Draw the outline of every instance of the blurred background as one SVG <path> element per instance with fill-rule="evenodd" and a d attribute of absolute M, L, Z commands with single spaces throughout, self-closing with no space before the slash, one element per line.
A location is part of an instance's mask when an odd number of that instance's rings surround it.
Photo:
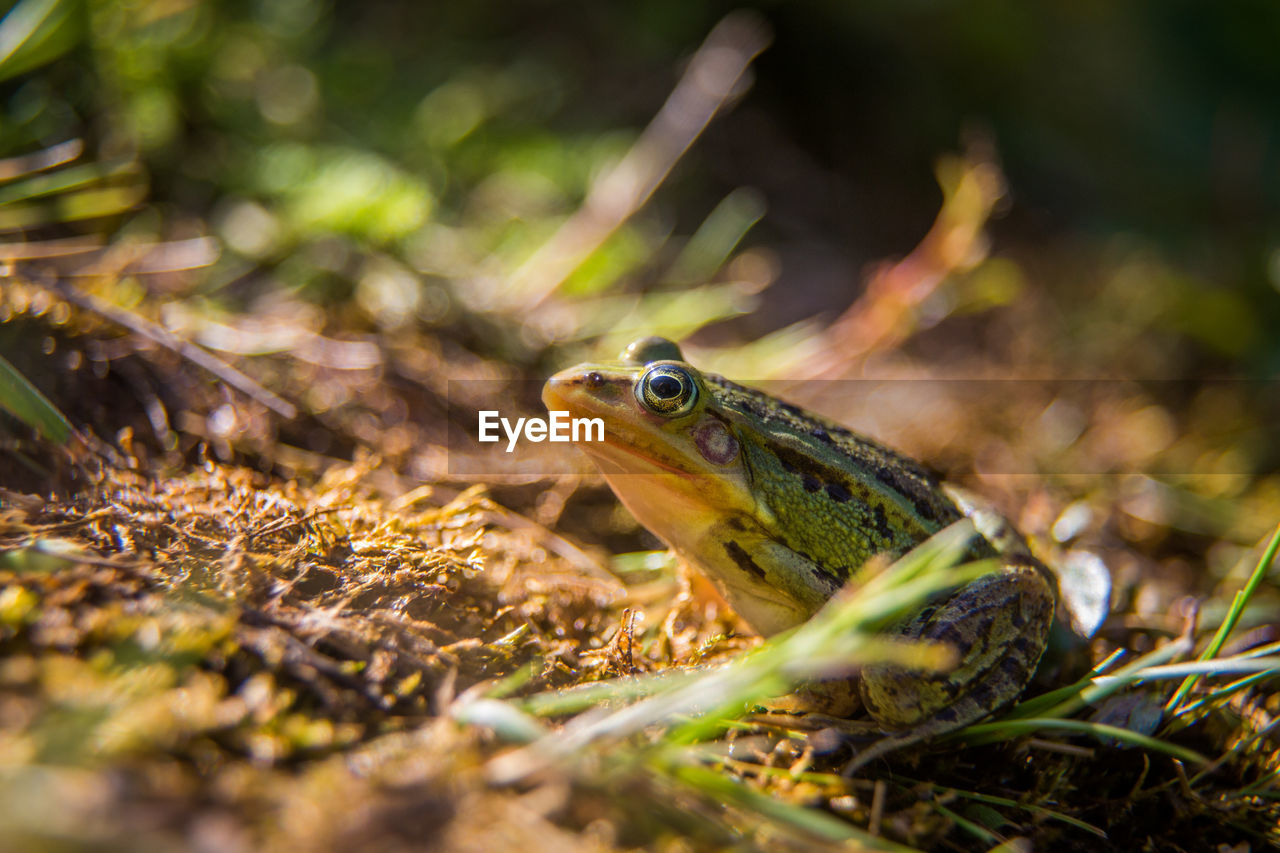
<path fill-rule="evenodd" d="M 707 769 L 701 814 L 717 832 L 699 837 L 685 788 L 634 763 L 527 790 L 496 792 L 483 768 L 509 720 L 463 726 L 445 718 L 457 695 L 495 680 L 526 693 L 725 656 L 750 645 L 726 611 L 692 604 L 658 541 L 630 518 L 581 454 L 546 444 L 472 458 L 477 408 L 535 415 L 546 376 L 654 333 L 679 341 L 689 361 L 823 413 L 917 457 L 1002 507 L 1048 562 L 1090 580 L 1104 562 L 1115 585 L 1093 661 L 1122 648 L 1141 653 L 1223 623 L 1280 512 L 1280 5 L 1262 0 L 1090 2 L 891 0 L 768 2 L 325 2 L 321 0 L 0 0 L 0 767 L 0 827 L 32 849 L 381 849 L 610 848 L 653 849 L 737 849 L 751 842 L 732 816 L 767 811 L 752 799 L 726 812 L 727 775 Z M 893 782 L 884 823 L 890 835 L 933 850 L 949 837 L 955 785 L 1063 809 L 1111 831 L 1115 849 L 1234 844 L 1224 825 L 1253 823 L 1274 842 L 1274 745 L 1207 778 L 1223 795 L 1143 750 L 1043 750 L 944 753 L 942 787 Z M 1276 694 L 1247 694 L 1248 677 L 1216 695 L 1221 725 L 1185 733 L 1209 757 L 1273 730 Z M 781 771 L 810 761 L 761 748 L 797 809 L 875 827 L 882 789 L 836 787 L 825 796 Z M 1277 640 L 1275 567 L 1250 598 L 1228 654 Z M 1030 814 L 1039 848 L 1064 849 L 1045 814 Z M 1005 819 L 966 811 L 970 819 L 1005 832 Z M 456 843 L 474 829 L 494 843 Z"/>
<path fill-rule="evenodd" d="M 1180 530 L 1252 544 L 1280 508 L 1274 376 L 1280 365 L 1280 51 L 1280 10 L 1266 2 L 1100 4 L 991 2 L 573 3 L 472 4 L 21 0 L 0 23 L 0 227 L 9 238 L 0 351 L 78 425 L 162 471 L 209 453 L 290 477 L 369 450 L 408 484 L 450 477 L 446 424 L 498 396 L 537 408 L 536 387 L 549 372 L 655 332 L 683 341 L 689 360 L 743 380 L 780 380 L 779 392 L 924 458 L 958 479 L 982 479 L 1027 507 L 1035 473 L 1067 501 L 1096 495 L 1104 518 L 1124 506 L 1130 537 Z M 545 523 L 557 522 L 574 485 L 547 499 L 544 481 L 561 466 L 585 473 L 577 459 L 513 470 L 536 488 L 510 497 Z M 233 390 L 174 350 L 169 333 L 248 375 L 249 390 Z"/>

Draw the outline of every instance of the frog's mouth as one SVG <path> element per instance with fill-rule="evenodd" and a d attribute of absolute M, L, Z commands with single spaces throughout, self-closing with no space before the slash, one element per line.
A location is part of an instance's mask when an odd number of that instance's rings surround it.
<path fill-rule="evenodd" d="M 690 481 L 696 480 L 695 475 L 674 465 L 669 464 L 644 453 L 632 446 L 611 438 L 606 431 L 604 442 L 586 443 L 579 444 L 580 449 L 592 456 L 602 468 L 606 464 L 612 467 L 611 474 L 655 474 L 662 473 L 674 475 Z"/>

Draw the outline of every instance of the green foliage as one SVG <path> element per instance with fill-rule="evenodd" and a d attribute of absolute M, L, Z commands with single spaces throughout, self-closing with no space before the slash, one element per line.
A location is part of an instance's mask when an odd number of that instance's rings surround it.
<path fill-rule="evenodd" d="M 1234 597 L 1227 615 L 1199 657 L 1201 662 L 1211 663 L 1218 659 L 1219 653 L 1231 633 L 1237 625 L 1249 602 L 1274 563 L 1277 553 L 1280 549 L 1280 528 L 1277 528 L 1245 585 Z M 1166 705 L 1166 710 L 1174 714 L 1200 678 L 1200 673 L 1191 673 L 1175 692 Z"/>
<path fill-rule="evenodd" d="M 11 7 L 0 23 L 0 81 L 6 80 L 46 64 L 68 51 L 81 35 L 81 4 L 75 0 L 22 0 Z"/>
<path fill-rule="evenodd" d="M 37 389 L 5 359 L 0 355 L 0 406 L 45 437 L 59 443 L 66 443 L 73 431 L 73 427 L 57 407 Z"/>

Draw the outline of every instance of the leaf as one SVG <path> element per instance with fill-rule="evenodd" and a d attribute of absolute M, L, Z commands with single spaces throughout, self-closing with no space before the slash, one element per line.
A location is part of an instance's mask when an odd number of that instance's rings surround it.
<path fill-rule="evenodd" d="M 35 429 L 45 437 L 61 444 L 66 443 L 74 428 L 64 415 L 9 362 L 0 355 L 0 407 L 8 411 L 24 423 Z"/>
<path fill-rule="evenodd" d="M 0 80 L 5 80 L 51 61 L 71 48 L 79 37 L 77 17 L 74 13 L 74 3 L 63 0 L 25 0 L 11 8 L 0 22 Z"/>

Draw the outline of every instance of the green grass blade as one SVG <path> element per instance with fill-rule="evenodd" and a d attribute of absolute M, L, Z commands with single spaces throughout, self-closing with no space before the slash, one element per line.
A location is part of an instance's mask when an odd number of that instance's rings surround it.
<path fill-rule="evenodd" d="M 999 740 L 1009 740 L 1012 736 L 1046 730 L 1056 730 L 1087 734 L 1101 740 L 1110 738 L 1170 755 L 1188 762 L 1202 765 L 1208 763 L 1208 759 L 1197 752 L 1145 735 L 1115 726 L 1081 720 L 1049 718 L 1029 718 L 1014 720 L 1002 720 L 970 726 L 963 731 L 969 734 L 979 736 L 996 734 Z"/>
<path fill-rule="evenodd" d="M 24 0 L 12 7 L 0 22 L 0 80 L 5 80 L 48 62 L 70 49 L 79 36 L 74 9 L 76 4 L 65 0 Z"/>
<path fill-rule="evenodd" d="M 1107 838 L 1105 831 L 1098 827 L 1076 818 L 1035 804 L 1021 802 L 1008 798 L 934 785 L 934 790 L 940 793 L 953 793 L 963 798 L 982 803 L 1020 809 L 1040 816 L 1070 825 L 1102 838 Z"/>
<path fill-rule="evenodd" d="M 1089 704 L 1097 702 L 1122 689 L 1134 680 L 1134 675 L 1149 667 L 1161 664 L 1189 650 L 1190 643 L 1182 638 L 1139 657 L 1108 676 L 1095 675 L 1117 659 L 1117 652 L 1098 665 L 1089 676 L 1073 684 L 1019 704 L 993 723 L 1011 722 L 1033 716 L 1042 719 L 1067 717 Z M 950 736 L 960 740 L 971 746 L 997 742 L 1004 739 L 997 730 L 988 729 L 986 734 L 975 735 L 973 730 L 991 724 L 986 723 L 964 728 Z"/>
<path fill-rule="evenodd" d="M 1150 667 L 1126 676 L 1104 676 L 1094 680 L 1100 684 L 1109 684 L 1112 679 L 1133 683 L 1142 681 L 1172 679 L 1192 675 L 1196 676 L 1270 672 L 1274 674 L 1280 674 L 1280 656 L 1247 658 L 1234 657 Z"/>
<path fill-rule="evenodd" d="M 1201 709 L 1221 703 L 1236 693 L 1259 683 L 1275 677 L 1280 674 L 1273 670 L 1268 670 L 1250 675 L 1227 684 L 1206 694 L 1197 700 L 1181 706 L 1173 715 L 1173 719 L 1180 719 L 1190 715 Z"/>
<path fill-rule="evenodd" d="M 1011 719 L 1039 716 L 1055 716 L 1046 712 L 1050 709 L 1063 705 L 1093 684 L 1095 678 L 1107 670 L 1125 654 L 1124 649 L 1116 649 L 1106 658 L 1094 667 L 1087 675 L 1076 682 L 1021 702 L 1009 710 L 1002 718 Z"/>
<path fill-rule="evenodd" d="M 933 803 L 932 807 L 940 814 L 946 817 L 962 829 L 987 844 L 1001 844 L 1001 838 L 993 832 L 978 824 L 963 817 L 952 810 L 938 803 Z"/>
<path fill-rule="evenodd" d="M 1246 606 L 1270 568 L 1280 547 L 1280 526 L 1278 526 L 1260 560 L 1241 591 L 1237 593 L 1227 615 L 1210 642 L 1199 657 L 1202 662 L 1216 658 L 1227 638 L 1238 622 Z M 1199 673 L 1187 677 L 1164 706 L 1167 712 L 1174 712 L 1202 677 Z"/>
<path fill-rule="evenodd" d="M 893 853 L 918 853 L 915 849 L 870 834 L 843 820 L 816 809 L 791 804 L 754 790 L 717 771 L 694 765 L 678 765 L 670 772 L 675 778 L 718 802 L 734 805 L 745 811 L 804 832 L 824 841 L 833 842 L 856 842 L 870 849 L 889 851 Z"/>
<path fill-rule="evenodd" d="M 89 187 L 107 178 L 131 168 L 130 164 L 114 165 L 90 163 L 81 165 L 64 167 L 50 173 L 35 176 L 9 184 L 0 189 L 0 205 L 6 205 L 69 192 Z"/>
<path fill-rule="evenodd" d="M 0 355 L 0 406 L 24 423 L 33 428 L 47 438 L 61 444 L 65 443 L 73 432 L 73 427 L 64 415 L 9 362 Z"/>

